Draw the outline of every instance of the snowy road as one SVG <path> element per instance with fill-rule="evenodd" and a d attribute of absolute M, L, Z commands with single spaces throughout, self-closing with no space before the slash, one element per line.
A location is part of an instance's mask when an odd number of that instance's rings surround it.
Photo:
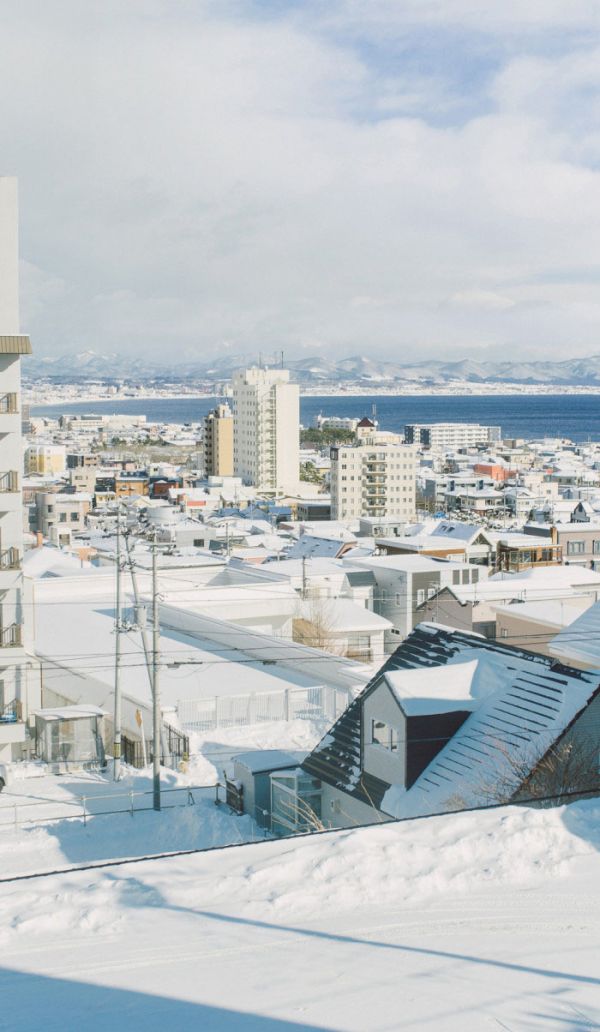
<path fill-rule="evenodd" d="M 0 975 L 1 1029 L 131 1029 L 198 1028 L 218 1032 L 324 1028 L 359 1032 L 410 1029 L 582 1030 L 600 1027 L 600 903 L 597 896 L 600 805 L 582 802 L 562 811 L 509 810 L 491 813 L 460 815 L 407 825 L 278 842 L 0 887 L 1 938 L 5 963 Z"/>

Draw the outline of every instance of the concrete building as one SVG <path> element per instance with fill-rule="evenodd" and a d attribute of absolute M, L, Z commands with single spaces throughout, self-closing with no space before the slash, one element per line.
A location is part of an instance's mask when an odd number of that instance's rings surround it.
<path fill-rule="evenodd" d="M 434 423 L 432 424 L 409 424 L 405 426 L 405 440 L 407 444 L 419 444 L 423 447 L 438 450 L 448 451 L 469 446 L 483 445 L 496 442 L 501 439 L 501 426 L 485 426 L 473 423 Z"/>
<path fill-rule="evenodd" d="M 117 497 L 128 497 L 134 495 L 138 495 L 146 497 L 149 495 L 149 473 L 145 470 L 124 470 L 117 473 L 114 478 L 114 489 Z"/>
<path fill-rule="evenodd" d="M 205 417 L 204 424 L 204 470 L 206 476 L 232 476 L 234 471 L 233 432 L 233 413 L 227 404 L 220 404 Z"/>
<path fill-rule="evenodd" d="M 22 568 L 23 544 L 23 518 L 21 484 L 21 472 L 23 457 L 21 421 L 20 355 L 32 353 L 29 338 L 19 333 L 18 272 L 18 217 L 17 184 L 15 178 L 0 178 L 0 498 L 0 761 L 20 757 L 25 739 L 25 726 L 29 716 L 28 702 L 40 702 L 28 694 L 25 655 L 25 617 L 24 582 Z"/>
<path fill-rule="evenodd" d="M 416 485 L 416 456 L 415 449 L 402 444 L 382 443 L 374 435 L 352 445 L 331 447 L 331 514 L 333 520 L 344 520 L 365 517 L 397 517 L 399 522 L 410 522 L 415 517 Z"/>
<path fill-rule="evenodd" d="M 26 475 L 35 473 L 44 474 L 53 474 L 65 472 L 66 467 L 66 449 L 64 445 L 44 443 L 32 443 L 26 448 L 24 466 Z"/>
<path fill-rule="evenodd" d="M 487 579 L 488 572 L 486 568 L 464 562 L 444 560 L 418 556 L 394 555 L 351 559 L 352 565 L 371 572 L 374 580 L 373 595 L 373 611 L 390 621 L 392 626 L 385 634 L 385 651 L 392 651 L 410 632 L 421 617 L 416 617 L 417 609 L 428 599 L 433 599 L 442 588 L 451 588 L 460 584 L 478 586 Z M 445 623 L 443 610 L 438 607 L 437 623 Z"/>
<path fill-rule="evenodd" d="M 299 477 L 299 387 L 289 382 L 288 370 L 251 368 L 234 374 L 233 383 L 234 439 L 234 468 L 236 476 L 241 477 L 245 484 L 255 486 L 260 493 L 285 494 L 298 491 Z"/>
<path fill-rule="evenodd" d="M 80 532 L 86 528 L 86 515 L 90 512 L 92 505 L 92 494 L 86 493 L 38 492 L 36 496 L 37 530 L 53 544 L 59 546 L 71 544 L 72 534 Z"/>

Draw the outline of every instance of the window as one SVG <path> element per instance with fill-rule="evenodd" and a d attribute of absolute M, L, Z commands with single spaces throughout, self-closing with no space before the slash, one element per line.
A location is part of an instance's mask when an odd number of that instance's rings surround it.
<path fill-rule="evenodd" d="M 79 517 L 79 513 L 77 512 L 71 512 L 71 522 L 75 522 L 78 521 Z"/>
<path fill-rule="evenodd" d="M 395 596 L 395 603 L 398 607 L 402 605 L 402 597 L 400 593 L 396 593 Z"/>
<path fill-rule="evenodd" d="M 398 751 L 399 734 L 397 729 L 379 720 L 372 720 L 372 725 L 371 744 L 375 744 L 387 749 L 392 752 Z"/>
<path fill-rule="evenodd" d="M 594 540 L 593 543 L 593 553 L 596 554 L 600 554 L 600 540 Z"/>
<path fill-rule="evenodd" d="M 423 604 L 425 600 L 425 593 L 424 589 L 418 589 L 416 596 L 416 601 L 418 607 Z"/>
<path fill-rule="evenodd" d="M 471 583 L 478 583 L 479 579 L 479 570 L 474 568 L 471 572 Z"/>
<path fill-rule="evenodd" d="M 62 522 L 67 522 L 67 513 L 64 512 L 59 514 L 59 521 Z"/>
<path fill-rule="evenodd" d="M 585 552 L 585 541 L 567 541 L 567 555 L 579 555 Z"/>

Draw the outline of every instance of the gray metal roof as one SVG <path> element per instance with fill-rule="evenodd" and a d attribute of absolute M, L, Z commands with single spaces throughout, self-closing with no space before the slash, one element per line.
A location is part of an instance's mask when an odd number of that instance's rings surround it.
<path fill-rule="evenodd" d="M 29 337 L 25 335 L 0 335 L 0 354 L 16 354 L 23 355 L 32 353 L 31 345 Z"/>
<path fill-rule="evenodd" d="M 576 670 L 551 658 L 468 633 L 423 622 L 415 628 L 329 730 L 302 765 L 308 773 L 393 817 L 421 815 L 451 810 L 450 799 L 460 796 L 469 805 L 502 801 L 514 795 L 548 749 L 600 689 L 598 672 Z M 362 711 L 365 698 L 377 688 L 387 672 L 428 668 L 437 677 L 444 666 L 478 659 L 491 690 L 456 732 L 449 735 L 410 789 L 381 781 L 363 769 L 362 744 Z M 383 801 L 389 789 L 398 788 L 393 792 Z"/>

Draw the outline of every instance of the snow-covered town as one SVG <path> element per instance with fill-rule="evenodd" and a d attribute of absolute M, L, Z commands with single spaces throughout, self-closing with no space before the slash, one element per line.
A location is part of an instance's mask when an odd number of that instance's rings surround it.
<path fill-rule="evenodd" d="M 158 1032 L 172 1027 L 221 1032 L 577 1032 L 600 1027 L 600 444 L 598 316 L 598 138 L 594 121 L 600 25 L 585 3 L 507 4 L 304 2 L 47 4 L 8 1 L 0 84 L 0 742 L 0 1032 Z"/>

